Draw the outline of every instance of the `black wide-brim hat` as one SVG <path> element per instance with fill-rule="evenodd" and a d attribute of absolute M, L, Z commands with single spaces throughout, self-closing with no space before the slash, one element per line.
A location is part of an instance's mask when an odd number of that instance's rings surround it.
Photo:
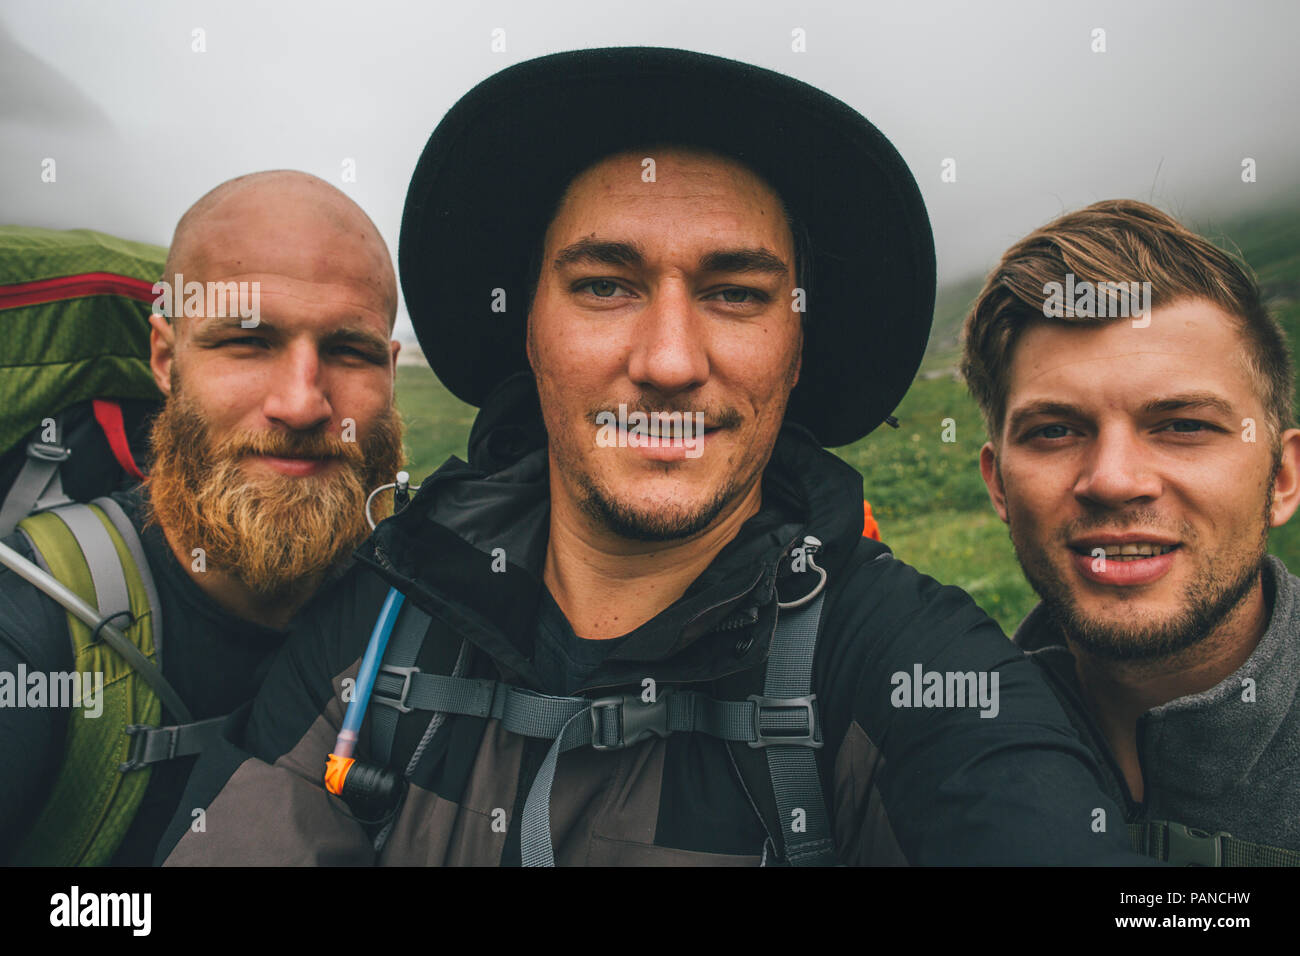
<path fill-rule="evenodd" d="M 786 417 L 808 428 L 824 446 L 846 445 L 869 433 L 895 409 L 918 370 L 931 326 L 935 292 L 935 258 L 931 227 L 915 180 L 893 145 L 859 113 L 827 93 L 787 76 L 735 61 L 681 50 L 637 47 L 594 49 L 555 54 L 514 65 L 484 80 L 456 103 L 432 133 L 412 177 L 403 216 L 398 260 L 405 299 L 421 348 L 439 379 L 459 398 L 477 407 L 505 377 L 528 368 L 524 346 L 532 259 L 566 186 L 575 176 L 608 155 L 633 147 L 675 144 L 703 147 L 738 159 L 772 185 L 811 241 L 802 369 Z M 506 312 L 493 311 L 495 289 L 505 289 Z"/>

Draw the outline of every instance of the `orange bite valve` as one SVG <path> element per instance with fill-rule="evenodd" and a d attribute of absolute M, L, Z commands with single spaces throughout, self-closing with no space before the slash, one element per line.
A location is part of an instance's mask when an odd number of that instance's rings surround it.
<path fill-rule="evenodd" d="M 343 758 L 331 753 L 328 757 L 324 777 L 326 789 L 336 795 L 341 795 L 349 772 L 355 761 L 353 757 Z"/>

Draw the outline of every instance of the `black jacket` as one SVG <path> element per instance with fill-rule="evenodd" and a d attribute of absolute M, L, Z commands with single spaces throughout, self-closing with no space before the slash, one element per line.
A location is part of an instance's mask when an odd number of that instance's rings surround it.
<path fill-rule="evenodd" d="M 862 477 L 796 427 L 786 427 L 763 476 L 763 506 L 676 602 L 627 636 L 591 674 L 581 693 L 597 697 L 614 689 L 639 690 L 644 677 L 736 700 L 760 688 L 777 602 L 806 592 L 812 575 L 792 572 L 789 548 L 810 533 L 824 542 L 818 561 L 830 575 L 813 676 L 827 744 L 817 752 L 839 860 L 848 863 L 978 864 L 1134 864 L 1122 825 L 1097 831 L 1098 811 L 1118 822 L 1121 812 L 1098 788 L 1096 766 L 1038 672 L 962 590 L 941 585 L 892 557 L 885 545 L 862 537 Z M 429 478 L 406 511 L 384 522 L 358 552 L 361 565 L 299 623 L 246 719 L 228 727 L 229 741 L 202 759 L 159 853 L 169 864 L 518 864 L 520 809 L 548 742 L 509 734 L 492 718 L 449 716 L 415 764 L 407 794 L 381 854 L 372 849 L 373 833 L 322 787 L 322 771 L 343 718 L 345 681 L 354 677 L 389 585 L 434 617 L 435 627 L 416 664 L 446 674 L 464 642 L 469 649 L 467 677 L 494 677 L 546 692 L 532 664 L 549 510 L 545 449 L 522 450 L 522 458 L 477 468 L 453 458 Z M 697 734 L 675 734 L 616 751 L 575 750 L 560 757 L 550 808 L 556 860 L 563 864 L 758 864 L 768 835 L 738 760 L 750 749 Z M 996 715 L 984 718 L 977 707 L 898 706 L 897 675 L 915 673 L 928 671 L 998 675 Z M 395 767 L 416 751 L 430 718 L 416 711 L 399 721 Z M 494 549 L 505 549 L 507 573 L 492 571 Z M 192 807 L 206 807 L 206 827 L 191 828 Z M 368 715 L 357 756 L 367 760 Z"/>

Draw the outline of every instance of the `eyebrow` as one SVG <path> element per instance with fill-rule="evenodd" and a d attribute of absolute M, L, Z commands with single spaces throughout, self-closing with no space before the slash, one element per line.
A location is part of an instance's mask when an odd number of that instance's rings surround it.
<path fill-rule="evenodd" d="M 193 333 L 194 338 L 204 342 L 211 341 L 226 332 L 261 333 L 277 339 L 282 335 L 282 328 L 263 318 L 255 327 L 243 328 L 240 316 L 231 316 L 202 323 Z M 321 344 L 326 347 L 341 345 L 359 345 L 379 353 L 385 353 L 389 345 L 388 341 L 371 330 L 361 326 L 345 326 L 331 331 L 321 338 Z"/>
<path fill-rule="evenodd" d="M 1143 411 L 1149 413 L 1169 412 L 1193 409 L 1205 409 L 1216 412 L 1226 417 L 1232 417 L 1234 413 L 1233 406 L 1226 400 L 1212 393 L 1206 392 L 1194 392 L 1180 394 L 1150 401 L 1143 407 Z"/>
<path fill-rule="evenodd" d="M 380 355 L 386 355 L 389 345 L 389 341 L 371 330 L 359 327 L 345 327 L 333 331 L 324 336 L 321 341 L 324 346 L 345 345 L 356 345 L 368 348 Z"/>
<path fill-rule="evenodd" d="M 1231 418 L 1234 413 L 1232 404 L 1210 392 L 1190 392 L 1150 400 L 1141 407 L 1140 411 L 1145 414 L 1154 414 L 1197 409 L 1207 409 Z M 1088 415 L 1078 406 L 1063 402 L 1045 400 L 1031 403 L 1013 412 L 1008 420 L 1008 432 L 1015 433 L 1029 420 L 1040 417 L 1084 418 Z"/>
<path fill-rule="evenodd" d="M 711 252 L 701 257 L 699 264 L 701 271 L 729 273 L 755 272 L 781 276 L 788 274 L 788 267 L 780 257 L 765 249 L 759 248 L 743 248 Z"/>
<path fill-rule="evenodd" d="M 1009 416 L 1007 426 L 1008 433 L 1016 433 L 1029 420 L 1039 417 L 1058 417 L 1075 418 L 1084 417 L 1083 411 L 1077 406 L 1063 402 L 1043 400 L 1034 402 L 1016 410 Z"/>
<path fill-rule="evenodd" d="M 567 265 L 583 263 L 633 267 L 644 266 L 645 256 L 636 243 L 610 240 L 582 239 L 560 250 L 553 261 L 553 267 L 559 269 Z M 701 256 L 698 263 L 699 270 L 708 273 L 738 273 L 751 272 L 782 276 L 787 275 L 789 270 L 785 261 L 767 249 L 759 248 L 736 248 L 711 251 Z"/>
<path fill-rule="evenodd" d="M 559 269 L 566 265 L 584 263 L 634 267 L 644 264 L 644 255 L 635 243 L 608 240 L 582 239 L 560 250 L 553 262 L 553 268 Z"/>
<path fill-rule="evenodd" d="M 232 331 L 241 331 L 246 332 L 259 331 L 273 333 L 277 331 L 273 324 L 263 319 L 255 326 L 248 328 L 242 327 L 241 322 L 246 320 L 237 315 L 202 320 L 194 329 L 192 337 L 203 340 L 209 340 L 225 332 Z"/>

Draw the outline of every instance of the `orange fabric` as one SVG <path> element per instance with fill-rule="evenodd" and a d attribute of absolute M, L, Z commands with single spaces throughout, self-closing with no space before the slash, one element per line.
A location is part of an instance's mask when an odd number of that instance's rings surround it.
<path fill-rule="evenodd" d="M 325 784 L 328 791 L 336 795 L 341 795 L 347 776 L 356 758 L 340 758 L 334 754 L 330 754 L 328 758 L 325 773 Z"/>
<path fill-rule="evenodd" d="M 879 541 L 881 540 L 878 523 L 874 518 L 869 501 L 864 499 L 863 505 L 864 509 L 864 520 L 863 537 L 867 537 Z"/>

